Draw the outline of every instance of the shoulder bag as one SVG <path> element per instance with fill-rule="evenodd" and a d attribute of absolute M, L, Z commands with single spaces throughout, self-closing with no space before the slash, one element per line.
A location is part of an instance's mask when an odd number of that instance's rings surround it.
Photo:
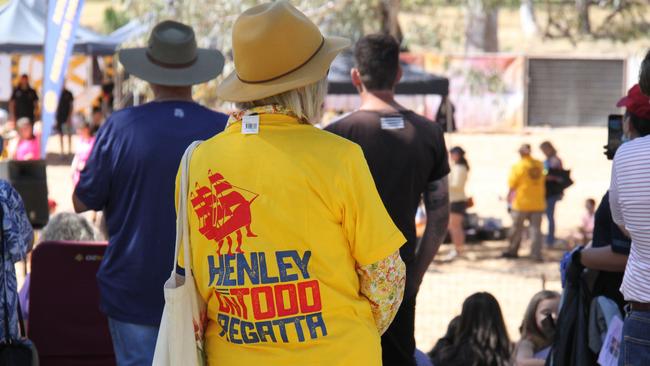
<path fill-rule="evenodd" d="M 181 161 L 181 171 L 178 201 L 174 263 L 170 277 L 164 285 L 165 304 L 155 350 L 153 366 L 200 366 L 206 364 L 203 345 L 204 323 L 206 308 L 205 302 L 198 293 L 191 268 L 192 259 L 189 238 L 189 232 L 187 210 L 189 167 L 193 151 L 201 142 L 197 141 L 191 144 L 185 152 Z M 177 273 L 178 254 L 181 247 L 184 255 L 185 271 L 184 276 Z"/>

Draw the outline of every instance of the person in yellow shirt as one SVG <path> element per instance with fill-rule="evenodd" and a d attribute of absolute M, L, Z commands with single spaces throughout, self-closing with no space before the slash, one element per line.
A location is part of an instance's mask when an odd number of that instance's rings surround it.
<path fill-rule="evenodd" d="M 542 243 L 541 224 L 543 215 L 546 208 L 545 195 L 545 180 L 543 163 L 531 157 L 531 145 L 523 144 L 518 151 L 522 159 L 513 166 L 509 178 L 509 186 L 510 192 L 508 196 L 512 198 L 512 212 L 513 224 L 509 240 L 510 244 L 508 249 L 503 253 L 503 257 L 510 258 L 518 258 L 518 252 L 526 222 L 529 221 L 532 241 L 531 256 L 534 261 L 543 261 L 542 252 Z"/>
<path fill-rule="evenodd" d="M 217 87 L 217 94 L 223 100 L 235 102 L 239 110 L 231 116 L 225 131 L 202 143 L 194 150 L 189 166 L 188 217 L 192 257 L 188 265 L 180 255 L 178 272 L 193 271 L 197 288 L 207 305 L 207 327 L 202 335 L 208 365 L 268 365 L 381 365 L 380 336 L 391 322 L 400 305 L 404 292 L 405 268 L 398 251 L 406 240 L 391 219 L 380 198 L 359 145 L 312 126 L 320 120 L 327 87 L 326 76 L 332 59 L 351 42 L 338 37 L 323 37 L 316 25 L 285 0 L 254 6 L 238 17 L 233 30 L 234 72 Z"/>

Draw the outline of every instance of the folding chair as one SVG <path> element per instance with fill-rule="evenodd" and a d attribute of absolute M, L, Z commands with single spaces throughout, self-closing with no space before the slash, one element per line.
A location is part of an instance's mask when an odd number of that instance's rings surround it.
<path fill-rule="evenodd" d="M 99 311 L 99 294 L 96 277 L 97 272 L 106 248 L 107 243 L 53 242 L 45 242 L 38 245 L 33 252 L 29 309 L 28 335 L 37 348 L 41 366 L 91 366 L 116 365 L 106 316 Z"/>

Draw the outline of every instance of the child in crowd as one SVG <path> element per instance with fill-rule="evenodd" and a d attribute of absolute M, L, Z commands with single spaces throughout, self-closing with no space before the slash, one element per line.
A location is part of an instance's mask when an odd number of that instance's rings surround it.
<path fill-rule="evenodd" d="M 521 335 L 521 339 L 518 343 L 515 349 L 515 366 L 541 366 L 545 365 L 545 360 L 549 352 L 555 330 L 555 322 L 559 308 L 560 294 L 553 291 L 542 291 L 533 296 L 528 306 L 520 329 Z"/>
<path fill-rule="evenodd" d="M 597 207 L 595 200 L 590 198 L 586 200 L 585 205 L 585 211 L 581 219 L 580 226 L 573 232 L 569 238 L 569 243 L 571 249 L 578 245 L 586 245 L 590 243 L 593 238 L 593 234 L 595 223 L 595 212 Z"/>
<path fill-rule="evenodd" d="M 101 126 L 104 122 L 104 116 L 101 109 L 97 108 L 94 108 L 92 112 L 92 117 L 90 126 L 90 130 L 93 135 L 95 135 L 98 131 Z"/>
<path fill-rule="evenodd" d="M 73 178 L 73 183 L 76 188 L 77 183 L 78 183 L 81 171 L 84 169 L 93 147 L 95 140 L 91 125 L 87 121 L 82 121 L 78 127 L 77 131 L 78 137 L 75 156 L 72 162 Z"/>
<path fill-rule="evenodd" d="M 447 334 L 439 340 L 429 355 L 434 365 L 457 366 L 506 366 L 511 364 L 511 355 L 512 349 L 498 301 L 490 293 L 482 292 L 471 295 L 463 303 L 461 315 L 453 319 L 449 325 Z"/>
<path fill-rule="evenodd" d="M 15 160 L 21 161 L 32 160 L 40 160 L 40 145 L 39 141 L 34 134 L 34 130 L 31 121 L 27 118 L 21 118 L 16 122 L 16 126 L 18 134 L 18 141 L 13 150 L 11 156 Z"/>

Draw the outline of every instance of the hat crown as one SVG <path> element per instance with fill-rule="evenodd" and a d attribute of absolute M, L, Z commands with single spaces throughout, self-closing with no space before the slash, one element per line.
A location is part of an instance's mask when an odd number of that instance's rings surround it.
<path fill-rule="evenodd" d="M 233 30 L 233 50 L 236 73 L 240 80 L 252 83 L 270 81 L 292 72 L 307 63 L 322 47 L 324 40 L 323 36 L 317 26 L 297 9 L 286 1 L 278 1 L 253 7 L 242 13 L 235 23 Z"/>
<path fill-rule="evenodd" d="M 192 28 L 184 24 L 173 21 L 164 21 L 155 26 L 150 36 L 148 43 L 147 55 L 151 60 L 164 66 L 172 67 L 177 66 L 186 65 L 195 61 L 197 57 L 197 45 L 194 32 Z"/>
<path fill-rule="evenodd" d="M 616 106 L 622 107 L 626 107 L 627 111 L 642 119 L 646 120 L 650 120 L 650 97 L 646 96 L 641 90 L 639 84 L 635 84 L 629 91 L 626 97 L 622 98 Z"/>

